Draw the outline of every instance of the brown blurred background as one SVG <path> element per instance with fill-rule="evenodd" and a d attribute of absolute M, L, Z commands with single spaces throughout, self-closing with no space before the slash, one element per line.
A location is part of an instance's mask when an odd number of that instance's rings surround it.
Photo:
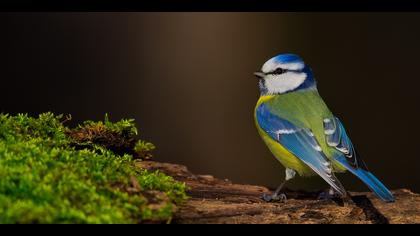
<path fill-rule="evenodd" d="M 320 92 L 333 112 L 343 120 L 353 141 L 371 170 L 390 188 L 406 187 L 420 192 L 419 156 L 418 152 L 420 108 L 419 78 L 420 58 L 420 13 L 415 13 L 151 13 L 0 13 L 0 111 L 14 114 L 20 112 L 33 114 L 48 111 L 73 115 L 74 124 L 86 119 L 103 119 L 105 113 L 110 113 L 113 120 L 130 117 L 135 118 L 140 128 L 141 136 L 157 145 L 156 160 L 184 164 L 195 173 L 209 174 L 243 183 L 260 184 L 274 187 L 283 180 L 283 167 L 274 159 L 258 136 L 253 119 L 253 109 L 259 95 L 256 81 L 252 74 L 269 58 L 279 53 L 289 52 L 301 55 L 314 71 Z M 340 177 L 349 190 L 367 190 L 356 178 L 346 175 Z M 324 187 L 318 179 L 307 181 L 299 179 L 295 181 L 296 189 L 311 186 Z"/>

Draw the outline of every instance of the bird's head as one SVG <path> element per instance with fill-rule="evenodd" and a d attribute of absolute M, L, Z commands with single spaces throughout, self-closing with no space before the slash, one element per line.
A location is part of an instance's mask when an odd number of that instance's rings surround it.
<path fill-rule="evenodd" d="M 316 88 L 316 83 L 313 77 L 312 72 L 309 66 L 305 65 L 304 61 L 297 55 L 293 54 L 280 54 L 266 61 L 259 72 L 255 72 L 254 74 L 259 80 L 259 84 L 261 95 L 268 95 L 281 94 L 300 90 Z"/>

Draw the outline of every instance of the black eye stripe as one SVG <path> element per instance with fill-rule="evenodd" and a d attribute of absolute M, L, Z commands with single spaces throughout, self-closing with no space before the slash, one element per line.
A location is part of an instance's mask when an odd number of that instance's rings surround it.
<path fill-rule="evenodd" d="M 291 70 L 287 69 L 277 68 L 277 69 L 271 72 L 265 73 L 268 74 L 273 74 L 277 75 L 282 74 L 288 72 L 299 72 L 296 70 Z"/>
<path fill-rule="evenodd" d="M 273 74 L 281 74 L 286 72 L 286 70 L 281 68 L 277 68 L 277 69 L 273 71 Z"/>

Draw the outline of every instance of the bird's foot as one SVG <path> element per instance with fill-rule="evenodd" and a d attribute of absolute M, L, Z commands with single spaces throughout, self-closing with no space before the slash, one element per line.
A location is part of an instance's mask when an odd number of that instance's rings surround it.
<path fill-rule="evenodd" d="M 264 193 L 261 197 L 265 202 L 284 202 L 284 204 L 287 200 L 287 196 L 283 193 L 277 194 L 268 194 Z"/>
<path fill-rule="evenodd" d="M 325 191 L 324 191 L 319 194 L 317 198 L 317 200 L 334 200 L 341 199 L 341 195 L 332 189 L 330 189 Z"/>

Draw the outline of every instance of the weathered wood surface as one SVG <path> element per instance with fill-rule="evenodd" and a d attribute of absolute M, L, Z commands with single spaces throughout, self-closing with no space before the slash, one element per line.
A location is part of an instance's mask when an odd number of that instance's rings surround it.
<path fill-rule="evenodd" d="M 264 193 L 270 193 L 269 189 L 259 186 L 234 184 L 227 180 L 221 180 L 209 175 L 194 175 L 185 166 L 151 161 L 138 161 L 137 166 L 151 170 L 159 170 L 171 176 L 180 181 L 186 182 L 190 189 L 188 193 L 191 198 L 184 205 L 180 206 L 172 222 L 181 224 L 214 223 L 255 224 L 290 223 L 297 224 L 301 223 L 310 224 L 314 223 L 331 224 L 379 224 L 420 223 L 420 196 L 405 189 L 400 189 L 393 191 L 396 198 L 396 203 L 384 203 L 371 193 L 351 193 L 351 199 L 347 201 L 317 200 L 318 193 L 313 193 L 286 191 L 288 199 L 286 203 L 266 203 L 259 198 Z"/>

